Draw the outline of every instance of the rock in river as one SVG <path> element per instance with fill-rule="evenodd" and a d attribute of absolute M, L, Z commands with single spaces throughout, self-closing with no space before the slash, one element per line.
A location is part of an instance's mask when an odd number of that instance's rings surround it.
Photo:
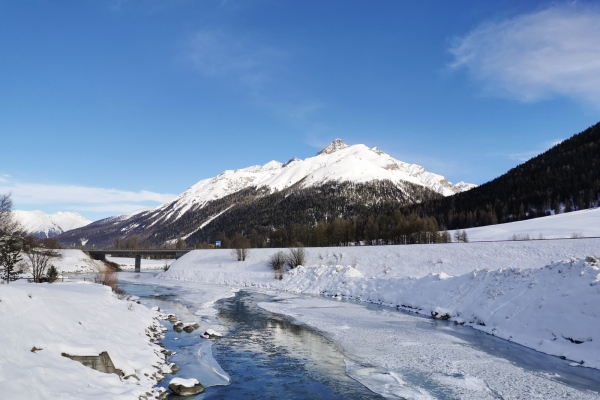
<path fill-rule="evenodd" d="M 204 386 L 199 383 L 196 379 L 192 378 L 190 379 L 174 378 L 169 382 L 169 387 L 173 392 L 182 396 L 187 396 L 194 395 L 200 393 L 204 391 Z"/>

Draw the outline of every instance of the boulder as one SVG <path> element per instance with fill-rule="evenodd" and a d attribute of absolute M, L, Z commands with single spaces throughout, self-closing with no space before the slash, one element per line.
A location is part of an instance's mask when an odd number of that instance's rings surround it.
<path fill-rule="evenodd" d="M 183 328 L 183 322 L 179 321 L 175 322 L 177 323 L 174 323 L 173 329 L 178 332 L 180 332 Z"/>
<path fill-rule="evenodd" d="M 201 393 L 204 391 L 204 386 L 198 382 L 199 381 L 193 378 L 189 379 L 175 378 L 170 381 L 169 385 L 169 389 L 175 393 L 182 396 L 189 396 Z"/>
<path fill-rule="evenodd" d="M 184 331 L 189 333 L 200 327 L 199 326 L 198 323 L 193 322 L 195 323 L 186 324 L 183 328 Z"/>
<path fill-rule="evenodd" d="M 177 322 L 180 320 L 173 314 L 168 314 L 166 319 L 170 322 L 173 323 Z"/>

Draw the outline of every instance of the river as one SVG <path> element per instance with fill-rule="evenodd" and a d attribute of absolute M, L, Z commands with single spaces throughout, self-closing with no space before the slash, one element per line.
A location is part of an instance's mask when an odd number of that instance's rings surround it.
<path fill-rule="evenodd" d="M 361 358 L 348 353 L 333 336 L 278 313 L 266 311 L 264 305 L 287 301 L 284 297 L 249 289 L 236 291 L 226 287 L 213 287 L 182 282 L 164 281 L 152 278 L 152 273 L 120 273 L 120 285 L 127 293 L 139 297 L 141 302 L 149 306 L 159 306 L 163 312 L 176 314 L 183 322 L 198 322 L 201 328 L 191 333 L 173 331 L 170 322 L 163 322 L 169 329 L 163 343 L 168 350 L 175 352 L 169 359 L 180 367 L 177 377 L 196 378 L 207 387 L 205 393 L 187 399 L 222 399 L 241 398 L 250 399 L 279 398 L 302 399 L 364 399 L 418 397 L 423 393 L 424 398 L 457 398 L 456 391 L 449 390 L 443 381 L 433 379 L 431 375 L 408 368 L 402 371 L 402 378 L 395 379 L 405 385 L 423 388 L 422 392 L 416 391 L 394 390 L 389 382 L 378 382 L 381 376 L 395 377 L 395 373 L 367 364 L 360 364 Z M 483 353 L 491 358 L 507 360 L 510 364 L 544 378 L 582 391 L 584 398 L 600 390 L 600 371 L 586 368 L 573 368 L 565 361 L 447 321 L 437 321 L 412 315 L 392 322 L 398 332 L 416 330 L 418 335 L 437 334 L 450 335 L 457 338 L 473 351 Z M 209 327 L 225 334 L 223 338 L 214 340 L 204 339 L 200 336 Z M 381 306 L 351 302 L 367 311 L 375 313 L 383 311 Z M 344 302 L 319 298 L 334 309 Z M 504 398 L 503 394 L 489 389 L 490 398 Z M 167 375 L 159 385 L 166 388 L 172 376 Z M 407 313 L 385 309 L 384 313 Z"/>

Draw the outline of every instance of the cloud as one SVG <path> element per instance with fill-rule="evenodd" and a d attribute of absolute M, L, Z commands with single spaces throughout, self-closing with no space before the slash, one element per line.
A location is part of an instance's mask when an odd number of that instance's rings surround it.
<path fill-rule="evenodd" d="M 553 140 L 547 141 L 539 144 L 535 149 L 530 150 L 516 153 L 505 153 L 495 152 L 486 154 L 489 156 L 499 156 L 504 157 L 522 162 L 527 161 L 541 154 L 550 149 L 556 145 L 560 144 L 564 139 L 555 139 Z"/>
<path fill-rule="evenodd" d="M 532 102 L 558 95 L 562 95 L 584 101 L 600 108 L 600 22 L 600 9 L 587 7 L 576 4 L 554 6 L 538 12 L 521 15 L 503 21 L 484 23 L 463 37 L 455 39 L 449 51 L 454 55 L 454 61 L 451 65 L 454 69 L 464 68 L 477 80 L 483 83 L 485 90 L 492 93 L 515 98 L 524 102 Z"/>
<path fill-rule="evenodd" d="M 0 177 L 0 183 L 4 183 L 9 181 L 8 180 L 11 176 L 7 174 L 1 174 Z"/>
<path fill-rule="evenodd" d="M 121 213 L 129 212 L 152 205 L 157 205 L 173 199 L 177 195 L 158 193 L 144 190 L 135 192 L 108 188 L 101 188 L 71 185 L 54 185 L 34 183 L 12 182 L 8 179 L 9 175 L 2 175 L 0 181 L 0 193 L 12 193 L 12 199 L 16 208 L 25 205 L 40 205 L 61 204 L 66 206 L 65 211 L 87 211 Z"/>
<path fill-rule="evenodd" d="M 211 78 L 222 77 L 235 77 L 248 86 L 256 87 L 262 85 L 269 77 L 277 65 L 286 55 L 283 51 L 278 50 L 271 46 L 263 44 L 251 39 L 246 35 L 235 35 L 221 31 L 200 31 L 195 34 L 190 41 L 187 56 L 199 73 Z"/>

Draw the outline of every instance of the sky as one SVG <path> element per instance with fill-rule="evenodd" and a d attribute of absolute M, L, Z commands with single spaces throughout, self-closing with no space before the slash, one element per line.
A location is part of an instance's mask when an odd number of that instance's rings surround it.
<path fill-rule="evenodd" d="M 541 152 L 600 121 L 600 7 L 594 2 L 501 1 L 497 2 L 432 0 L 424 2 L 395 1 L 163 0 L 19 0 L 0 0 L 0 194 L 12 193 L 15 210 L 74 211 L 93 220 L 158 205 L 175 197 L 198 181 L 231 169 L 312 156 L 337 137 L 349 144 L 376 146 L 399 160 L 420 165 L 455 182 L 485 183 Z"/>

